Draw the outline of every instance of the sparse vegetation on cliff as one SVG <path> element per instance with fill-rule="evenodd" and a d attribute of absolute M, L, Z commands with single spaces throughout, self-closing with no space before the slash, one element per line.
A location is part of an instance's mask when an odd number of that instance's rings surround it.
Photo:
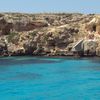
<path fill-rule="evenodd" d="M 11 42 L 15 44 L 16 43 L 19 41 L 19 34 L 14 32 L 10 32 L 12 33 L 9 33 L 8 38 L 8 42 Z"/>
<path fill-rule="evenodd" d="M 19 55 L 23 54 L 40 55 L 52 56 L 55 55 L 72 55 L 72 49 L 73 47 L 79 40 L 84 39 L 90 37 L 90 38 L 92 37 L 87 35 L 89 35 L 87 30 L 91 31 L 95 28 L 92 29 L 93 26 L 91 25 L 96 25 L 95 29 L 94 31 L 99 33 L 100 31 L 100 24 L 89 24 L 93 18 L 100 15 L 88 14 L 90 15 L 85 15 L 77 13 L 73 14 L 71 13 L 65 14 L 67 13 L 60 13 L 54 14 L 50 13 L 44 14 L 29 14 L 11 13 L 3 13 L 1 14 L 0 15 L 0 42 L 1 40 L 0 49 L 0 55 L 5 55 L 5 45 L 6 47 L 6 55 Z M 95 49 L 96 54 L 100 55 L 99 52 L 99 48 L 98 45 L 96 51 Z M 100 36 L 99 35 L 94 37 L 96 37 L 96 39 L 100 40 Z"/>

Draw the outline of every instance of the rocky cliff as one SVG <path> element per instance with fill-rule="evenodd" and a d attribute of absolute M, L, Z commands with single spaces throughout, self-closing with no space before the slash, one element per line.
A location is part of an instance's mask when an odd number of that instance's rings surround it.
<path fill-rule="evenodd" d="M 99 32 L 100 31 L 100 26 L 99 20 L 94 20 L 94 18 L 100 19 L 99 18 L 97 18 L 99 15 L 89 14 L 89 15 L 84 15 L 85 14 L 73 13 L 72 15 L 71 13 L 67 14 L 66 13 L 60 13 L 60 14 L 21 14 L 21 13 L 2 13 L 0 14 L 0 54 L 1 56 L 13 56 L 13 55 L 44 55 L 44 56 L 62 56 L 80 54 L 80 52 L 86 55 L 98 55 L 99 56 L 100 55 L 99 39 L 100 39 Z M 72 51 L 72 49 L 78 41 L 80 41 L 81 39 L 85 39 L 85 43 L 84 43 L 85 48 L 88 48 L 86 50 L 83 48 L 81 51 L 76 50 Z M 94 43 L 93 43 L 94 39 L 98 40 L 96 42 L 97 43 L 96 46 L 94 46 Z M 88 42 L 91 43 L 88 45 Z M 95 47 L 95 50 L 92 48 Z M 89 42 L 88 40 L 92 40 Z M 86 44 L 86 40 L 88 41 Z M 91 49 L 90 49 L 90 46 L 91 46 Z M 89 33 L 91 33 L 90 35 Z"/>

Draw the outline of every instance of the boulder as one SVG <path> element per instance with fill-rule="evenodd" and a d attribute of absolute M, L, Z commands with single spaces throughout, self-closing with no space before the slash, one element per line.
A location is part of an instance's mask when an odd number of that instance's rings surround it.
<path fill-rule="evenodd" d="M 16 56 L 25 55 L 25 49 L 23 47 L 10 43 L 8 46 L 8 55 L 11 56 Z"/>
<path fill-rule="evenodd" d="M 98 46 L 98 45 L 97 41 L 91 40 L 85 40 L 83 44 L 84 50 L 84 55 L 89 56 L 90 55 L 91 56 L 95 56 L 96 54 L 96 49 Z"/>

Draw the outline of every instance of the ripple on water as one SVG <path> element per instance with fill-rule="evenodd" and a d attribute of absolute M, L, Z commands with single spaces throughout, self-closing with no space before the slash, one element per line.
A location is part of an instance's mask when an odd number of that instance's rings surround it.
<path fill-rule="evenodd" d="M 41 78 L 43 76 L 41 74 L 31 73 L 19 73 L 19 74 L 11 78 L 13 80 L 33 80 Z"/>
<path fill-rule="evenodd" d="M 74 58 L 76 59 L 70 58 L 52 58 L 24 57 L 14 57 L 8 58 L 10 57 L 6 58 L 0 58 L 0 100 L 100 100 L 100 58 L 96 59 L 80 58 L 81 59 Z"/>

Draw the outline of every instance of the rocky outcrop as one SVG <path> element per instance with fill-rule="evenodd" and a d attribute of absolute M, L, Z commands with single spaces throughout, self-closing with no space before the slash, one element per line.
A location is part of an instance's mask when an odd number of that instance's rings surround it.
<path fill-rule="evenodd" d="M 49 26 L 48 25 L 45 21 L 43 22 L 39 21 L 41 22 L 34 21 L 30 22 L 25 23 L 27 22 L 22 22 L 18 21 L 20 22 L 15 22 L 13 25 L 13 29 L 16 31 L 20 32 L 25 31 L 30 31 L 36 28 L 41 28 Z"/>
<path fill-rule="evenodd" d="M 1 39 L 0 42 L 0 56 L 3 56 L 8 55 L 8 50 L 7 45 L 4 40 Z"/>
<path fill-rule="evenodd" d="M 4 15 L 6 16 L 1 17 L 0 20 L 0 34 L 3 35 L 7 35 L 11 32 L 15 32 L 15 31 L 19 32 L 26 31 L 30 31 L 35 29 L 38 28 L 48 27 L 48 23 L 47 22 L 43 20 L 38 20 L 40 21 L 36 20 L 38 21 L 31 20 L 31 18 L 27 17 L 26 18 L 18 16 L 18 17 L 15 18 L 17 19 L 13 19 L 13 16 L 7 15 L 7 17 L 5 13 Z M 11 17 L 11 19 L 8 18 Z"/>
<path fill-rule="evenodd" d="M 96 15 L 92 14 L 88 15 L 78 14 L 79 13 L 73 14 L 64 14 L 66 13 L 58 14 L 29 14 L 11 13 L 4 13 L 0 14 L 0 55 L 6 55 L 10 56 L 19 55 L 33 55 L 53 56 L 64 56 L 77 54 L 82 54 L 82 53 L 87 56 L 91 55 L 93 56 L 97 55 L 100 56 L 99 41 L 100 39 L 99 34 L 98 34 L 100 30 L 99 18 L 96 17 L 100 15 Z M 79 50 L 79 49 L 74 52 L 72 51 L 73 47 L 77 42 L 81 40 L 81 39 L 85 39 L 83 48 Z M 91 41 L 88 41 L 88 39 L 94 39 L 95 37 L 97 41 L 95 43 Z M 88 32 L 92 32 L 93 34 L 94 35 L 88 34 Z M 95 32 L 99 36 L 96 36 L 93 32 Z M 96 18 L 96 20 L 93 19 Z"/>
<path fill-rule="evenodd" d="M 89 56 L 90 55 L 91 56 L 95 56 L 96 54 L 96 49 L 98 46 L 98 45 L 97 41 L 89 40 L 85 40 L 83 44 L 84 46 L 84 55 Z"/>
<path fill-rule="evenodd" d="M 86 27 L 85 27 L 87 31 L 93 32 L 93 31 L 99 34 L 100 34 L 100 16 L 95 16 L 87 25 L 86 23 Z"/>
<path fill-rule="evenodd" d="M 100 57 L 100 49 L 99 46 L 96 50 L 96 55 Z"/>

